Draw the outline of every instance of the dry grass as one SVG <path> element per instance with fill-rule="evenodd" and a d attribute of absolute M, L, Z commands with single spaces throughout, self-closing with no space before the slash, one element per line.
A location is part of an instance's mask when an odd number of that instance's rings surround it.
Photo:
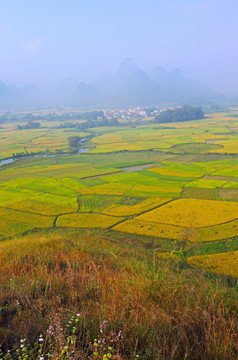
<path fill-rule="evenodd" d="M 109 241 L 106 236 L 96 232 L 76 232 L 65 230 L 53 230 L 49 235 L 43 233 L 9 241 L 0 244 L 0 264 L 1 268 L 0 293 L 0 340 L 5 350 L 15 346 L 23 336 L 34 346 L 34 341 L 40 333 L 44 335 L 51 321 L 51 317 L 60 310 L 65 318 L 70 314 L 80 313 L 84 320 L 81 325 L 81 333 L 87 334 L 87 338 L 93 340 L 97 333 L 100 321 L 107 319 L 113 331 L 122 330 L 124 339 L 120 345 L 120 354 L 122 359 L 135 359 L 137 354 L 143 359 L 198 359 L 215 360 L 236 359 L 237 354 L 237 292 L 222 279 L 208 279 L 205 274 L 182 263 L 158 258 L 139 245 L 131 246 Z M 85 344 L 80 337 L 76 346 L 86 353 Z"/>

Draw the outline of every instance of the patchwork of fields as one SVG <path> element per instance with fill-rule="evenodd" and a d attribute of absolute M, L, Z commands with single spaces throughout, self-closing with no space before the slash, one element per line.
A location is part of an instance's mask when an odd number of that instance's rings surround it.
<path fill-rule="evenodd" d="M 166 240 L 168 244 L 174 241 L 179 242 L 190 248 L 198 248 L 197 252 L 188 258 L 188 263 L 194 266 L 207 268 L 208 264 L 215 272 L 238 276 L 237 254 L 230 252 L 238 245 L 238 118 L 227 117 L 223 114 L 217 114 L 205 120 L 171 124 L 165 126 L 150 124 L 132 128 L 103 128 L 93 129 L 97 135 L 86 145 L 91 147 L 90 153 L 72 156 L 57 156 L 57 160 L 49 157 L 23 159 L 11 164 L 0 167 L 0 239 L 41 228 L 61 227 L 72 228 L 98 228 L 155 238 L 157 242 Z M 17 141 L 13 141 L 15 134 L 14 129 L 2 128 L 0 132 L 1 139 L 0 150 L 2 159 L 24 148 L 23 143 L 31 142 L 32 148 L 27 145 L 27 151 L 49 148 L 55 150 L 66 149 L 66 137 L 62 129 L 54 133 L 44 129 L 17 133 Z M 210 255 L 205 258 L 199 251 L 204 243 L 217 245 L 231 241 L 233 245 L 229 252 L 223 251 L 221 256 Z M 222 270 L 222 264 L 233 259 L 233 273 L 228 269 Z"/>

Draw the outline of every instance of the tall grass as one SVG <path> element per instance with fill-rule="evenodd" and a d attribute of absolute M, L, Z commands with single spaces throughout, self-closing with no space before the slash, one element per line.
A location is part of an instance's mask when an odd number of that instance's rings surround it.
<path fill-rule="evenodd" d="M 54 325 L 56 314 L 60 314 L 62 333 L 66 340 L 70 335 L 67 328 L 68 321 L 80 312 L 80 320 L 77 325 L 72 342 L 78 355 L 62 355 L 61 359 L 102 359 L 105 354 L 99 353 L 95 355 L 92 345 L 99 336 L 100 325 L 103 321 L 108 320 L 107 340 L 111 336 L 120 332 L 123 336 L 116 348 L 112 348 L 111 358 L 134 359 L 205 359 L 209 360 L 236 359 L 238 355 L 237 296 L 237 288 L 235 284 L 231 285 L 223 278 L 212 276 L 190 267 L 183 262 L 176 259 L 164 260 L 154 256 L 152 252 L 137 244 L 133 245 L 110 240 L 105 234 L 101 235 L 96 232 L 86 231 L 55 230 L 48 234 L 44 232 L 0 243 L 0 267 L 1 271 L 0 290 L 0 338 L 3 354 L 10 350 L 13 355 L 15 349 L 19 349 L 20 339 L 26 339 L 27 347 L 32 359 L 38 359 L 39 344 L 38 340 L 41 333 L 46 338 L 48 329 Z M 48 350 L 49 344 L 46 340 L 44 359 L 53 359 Z M 62 351 L 66 343 L 62 343 Z"/>

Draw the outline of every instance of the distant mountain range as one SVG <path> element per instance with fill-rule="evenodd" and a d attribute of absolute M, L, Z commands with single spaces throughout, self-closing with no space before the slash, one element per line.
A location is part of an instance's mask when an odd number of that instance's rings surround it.
<path fill-rule="evenodd" d="M 150 106 L 154 105 L 173 104 L 199 104 L 213 102 L 223 99 L 223 96 L 205 85 L 198 82 L 187 79 L 179 69 L 168 72 L 159 67 L 148 73 L 138 68 L 132 59 L 126 58 L 120 65 L 115 74 L 105 74 L 99 79 L 92 84 L 88 85 L 83 82 L 79 83 L 74 78 L 70 78 L 59 81 L 44 89 L 40 89 L 35 85 L 29 84 L 20 89 L 13 85 L 7 85 L 0 81 L 0 108 L 14 108 L 54 106 L 68 106 L 86 109 L 109 107 Z"/>

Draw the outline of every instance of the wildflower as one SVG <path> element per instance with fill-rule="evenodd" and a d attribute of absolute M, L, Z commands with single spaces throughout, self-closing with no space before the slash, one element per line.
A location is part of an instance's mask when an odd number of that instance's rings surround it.
<path fill-rule="evenodd" d="M 40 335 L 39 340 L 39 342 L 43 342 L 44 341 L 43 336 L 44 335 Z"/>

